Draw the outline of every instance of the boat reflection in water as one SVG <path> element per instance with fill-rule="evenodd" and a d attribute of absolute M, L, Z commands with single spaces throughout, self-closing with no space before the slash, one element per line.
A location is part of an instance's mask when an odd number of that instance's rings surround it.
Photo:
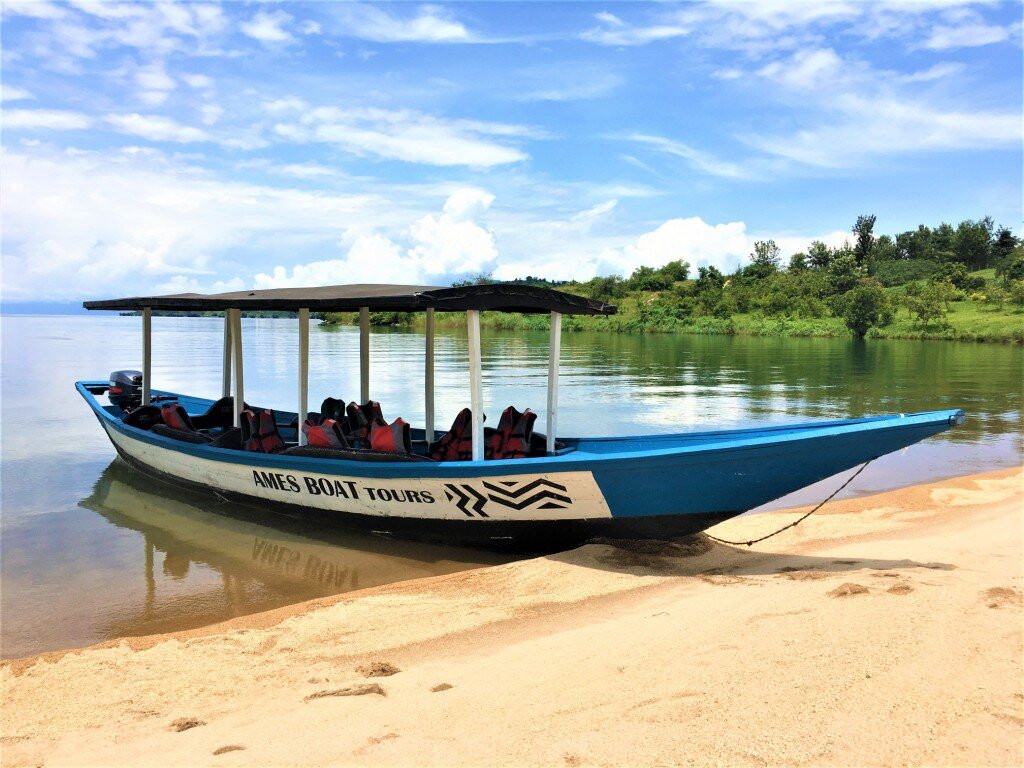
<path fill-rule="evenodd" d="M 399 541 L 327 527 L 309 520 L 268 513 L 253 507 L 219 500 L 141 475 L 118 458 L 103 471 L 90 496 L 79 503 L 119 527 L 135 531 L 143 535 L 145 596 L 140 609 L 118 612 L 100 632 L 106 638 L 134 636 L 193 628 L 236 617 L 316 598 L 416 578 L 444 574 L 511 560 L 510 556 L 472 550 Z"/>

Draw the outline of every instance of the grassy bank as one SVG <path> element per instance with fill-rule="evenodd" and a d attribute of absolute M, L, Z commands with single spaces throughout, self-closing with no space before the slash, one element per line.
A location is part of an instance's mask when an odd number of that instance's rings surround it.
<path fill-rule="evenodd" d="M 659 297 L 657 291 L 628 297 L 618 303 L 619 313 L 609 317 L 575 316 L 563 318 L 563 330 L 623 333 L 676 333 L 700 335 L 726 335 L 848 338 L 852 335 L 840 317 L 793 317 L 766 315 L 758 312 L 733 314 L 727 317 L 699 316 L 684 318 L 656 310 Z M 1024 344 L 1024 309 L 1008 307 L 995 308 L 968 298 L 951 303 L 944 321 L 920 324 L 904 309 L 897 311 L 892 323 L 869 330 L 868 338 L 893 339 L 929 339 Z M 480 317 L 484 328 L 515 331 L 548 330 L 548 316 L 485 312 Z M 372 316 L 374 324 L 380 326 L 423 326 L 423 316 L 414 314 L 380 314 Z M 463 313 L 438 313 L 436 319 L 440 328 L 462 328 L 466 324 Z M 326 321 L 354 325 L 358 317 L 353 312 L 329 315 Z"/>

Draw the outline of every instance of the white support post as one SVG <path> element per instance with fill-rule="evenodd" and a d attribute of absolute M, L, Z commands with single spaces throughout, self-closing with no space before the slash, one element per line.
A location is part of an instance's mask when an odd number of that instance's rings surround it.
<path fill-rule="evenodd" d="M 434 424 L 435 418 L 434 408 L 435 404 L 434 391 L 434 357 L 435 327 L 434 308 L 426 308 L 425 348 L 425 370 L 424 374 L 425 390 L 425 431 L 427 442 L 433 442 L 435 428 Z"/>
<path fill-rule="evenodd" d="M 309 337 L 309 308 L 298 309 L 298 329 L 299 335 L 298 342 L 298 428 L 297 443 L 301 446 L 306 444 L 306 439 L 302 429 L 302 424 L 306 417 L 308 409 L 308 365 L 309 357 L 308 353 Z"/>
<path fill-rule="evenodd" d="M 231 338 L 230 315 L 227 309 L 224 314 L 223 350 L 222 363 L 222 397 L 228 397 L 231 393 L 231 376 L 232 372 L 231 353 Z"/>
<path fill-rule="evenodd" d="M 482 387 L 482 371 L 480 333 L 480 319 L 478 310 L 467 310 L 468 339 L 468 350 L 470 374 L 472 425 L 472 449 L 471 460 L 476 461 L 484 461 L 484 432 L 483 427 L 484 421 Z"/>
<path fill-rule="evenodd" d="M 244 386 L 243 353 L 241 322 L 241 312 L 239 308 L 230 310 L 234 379 L 234 411 L 233 426 L 240 426 L 241 414 L 244 408 Z"/>
<path fill-rule="evenodd" d="M 550 322 L 550 333 L 547 402 L 547 431 L 546 435 L 547 443 L 546 449 L 549 454 L 555 453 L 558 403 L 558 381 L 560 350 L 561 322 L 562 313 L 552 312 Z"/>
<path fill-rule="evenodd" d="M 370 369 L 369 328 L 369 307 L 361 307 L 359 313 L 360 349 L 360 403 L 367 403 L 370 399 L 369 377 Z"/>
<path fill-rule="evenodd" d="M 151 403 L 151 393 L 152 383 L 151 379 L 152 369 L 152 341 L 151 337 L 152 313 L 152 308 L 142 308 L 142 330 L 143 338 L 142 405 L 147 405 Z"/>

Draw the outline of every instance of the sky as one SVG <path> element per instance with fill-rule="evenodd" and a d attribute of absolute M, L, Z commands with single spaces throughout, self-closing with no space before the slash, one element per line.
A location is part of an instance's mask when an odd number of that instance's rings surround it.
<path fill-rule="evenodd" d="M 1022 228 L 1022 3 L 913 2 L 475 3 L 63 3 L 2 1 L 0 212 L 3 303 L 68 302 L 128 295 L 365 282 L 444 285 L 471 274 L 580 280 L 678 260 L 730 270 L 747 259 L 755 240 L 773 238 L 788 256 L 815 239 L 840 246 L 858 214 L 877 214 L 877 234 L 990 215 L 1019 234 Z"/>

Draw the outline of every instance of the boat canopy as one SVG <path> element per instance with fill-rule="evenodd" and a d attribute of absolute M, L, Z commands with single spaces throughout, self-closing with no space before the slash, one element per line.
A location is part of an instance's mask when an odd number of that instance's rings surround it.
<path fill-rule="evenodd" d="M 186 293 L 147 297 L 132 297 L 84 302 L 83 306 L 90 310 L 219 311 L 233 309 L 248 311 L 294 311 L 306 309 L 316 312 L 371 311 L 404 312 L 424 312 L 429 309 L 440 311 L 496 311 L 520 313 L 557 313 L 567 315 L 611 315 L 617 312 L 615 305 L 558 291 L 519 284 L 498 283 L 455 287 L 375 284 L 363 284 L 237 291 L 215 294 Z"/>
<path fill-rule="evenodd" d="M 424 370 L 425 430 L 429 440 L 435 436 L 434 363 L 435 311 L 465 311 L 467 320 L 470 403 L 472 418 L 472 460 L 484 461 L 482 370 L 479 311 L 550 314 L 550 330 L 547 399 L 547 446 L 549 453 L 555 452 L 558 398 L 558 376 L 562 315 L 611 315 L 618 311 L 614 305 L 549 289 L 510 283 L 498 283 L 455 287 L 367 284 L 238 291 L 215 294 L 190 293 L 83 302 L 84 308 L 92 310 L 140 310 L 142 318 L 142 404 L 151 403 L 152 343 L 152 319 L 154 311 L 224 311 L 224 336 L 222 370 L 222 396 L 231 395 L 233 376 L 234 426 L 239 426 L 244 405 L 244 385 L 241 312 L 246 311 L 295 311 L 298 321 L 298 414 L 307 414 L 309 362 L 309 324 L 311 312 L 359 311 L 360 403 L 370 401 L 370 311 L 426 313 Z M 299 445 L 306 441 L 300 428 Z"/>

